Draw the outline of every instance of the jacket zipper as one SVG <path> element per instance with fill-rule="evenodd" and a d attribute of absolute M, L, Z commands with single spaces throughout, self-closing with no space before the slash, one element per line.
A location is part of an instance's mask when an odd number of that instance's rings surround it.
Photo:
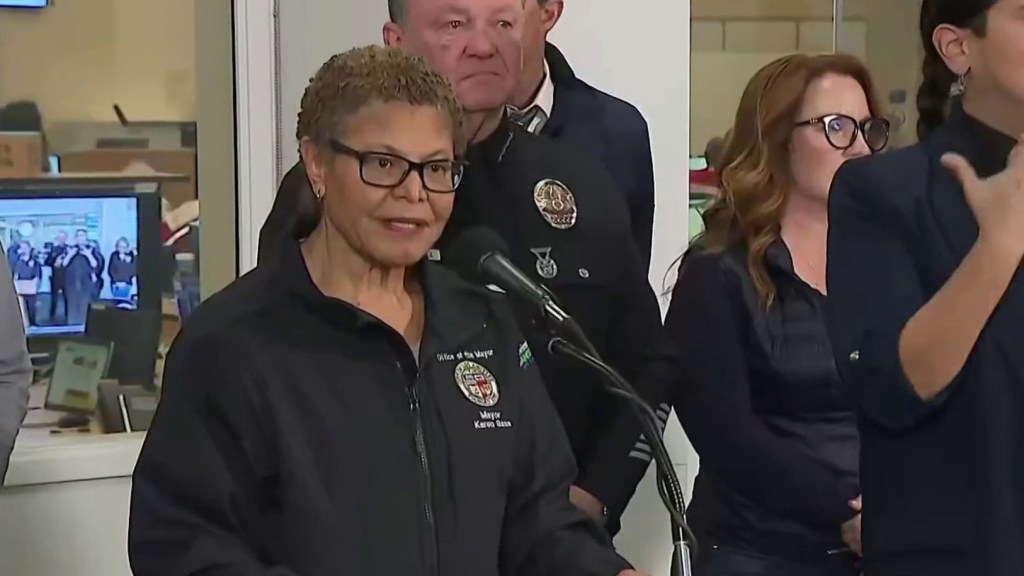
<path fill-rule="evenodd" d="M 423 366 L 419 366 L 413 380 L 406 388 L 414 430 L 414 442 L 419 462 L 419 484 L 423 508 L 424 521 L 427 527 L 427 541 L 424 547 L 426 558 L 427 576 L 439 576 L 439 544 L 433 506 L 433 495 L 432 476 L 429 457 L 426 442 L 419 393 L 419 382 Z M 484 324 L 474 331 L 472 338 L 476 338 L 488 325 Z M 400 371 L 404 373 L 401 362 L 397 365 Z"/>
<path fill-rule="evenodd" d="M 428 453 L 426 443 L 417 383 L 415 381 L 407 390 L 414 427 L 414 440 L 420 467 L 419 482 L 423 505 L 423 511 L 428 533 L 426 548 L 428 575 L 435 576 L 438 572 L 438 561 L 437 557 L 438 543 L 437 534 L 432 504 L 433 500 L 432 478 Z"/>

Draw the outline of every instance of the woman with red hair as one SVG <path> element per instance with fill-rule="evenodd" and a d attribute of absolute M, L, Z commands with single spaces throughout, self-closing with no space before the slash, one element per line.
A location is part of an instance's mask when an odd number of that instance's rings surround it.
<path fill-rule="evenodd" d="M 755 74 L 742 96 L 733 129 L 716 167 L 720 169 L 720 194 L 703 214 L 705 229 L 682 262 L 665 325 L 678 346 L 681 383 L 674 407 L 699 456 L 701 466 L 688 513 L 701 546 L 696 569 L 697 576 L 854 576 L 860 551 L 859 441 L 853 408 L 842 397 L 823 318 L 828 191 L 834 173 L 846 160 L 880 151 L 888 142 L 889 124 L 882 116 L 868 72 L 858 59 L 842 55 L 793 55 L 774 61 Z"/>

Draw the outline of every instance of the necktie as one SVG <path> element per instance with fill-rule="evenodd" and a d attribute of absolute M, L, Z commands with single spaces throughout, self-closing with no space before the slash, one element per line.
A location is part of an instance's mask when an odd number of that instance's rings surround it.
<path fill-rule="evenodd" d="M 539 134 L 548 120 L 548 116 L 540 106 L 532 105 L 524 110 L 520 110 L 511 106 L 508 107 L 509 118 L 518 125 L 527 131 L 533 134 Z"/>

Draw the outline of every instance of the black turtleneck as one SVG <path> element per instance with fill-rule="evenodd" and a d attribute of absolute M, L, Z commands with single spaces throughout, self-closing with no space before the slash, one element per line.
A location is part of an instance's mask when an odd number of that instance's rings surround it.
<path fill-rule="evenodd" d="M 999 172 L 1006 168 L 1010 152 L 1017 143 L 1016 139 L 1005 133 L 985 123 L 958 107 L 950 116 L 950 121 L 952 125 L 965 131 L 966 135 L 975 140 L 981 152 L 974 160 L 976 170 L 980 176 L 985 177 Z"/>

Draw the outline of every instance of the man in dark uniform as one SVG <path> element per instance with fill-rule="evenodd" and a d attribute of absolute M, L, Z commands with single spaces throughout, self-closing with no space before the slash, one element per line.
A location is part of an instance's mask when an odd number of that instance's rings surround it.
<path fill-rule="evenodd" d="M 67 233 L 63 230 L 59 230 L 55 236 L 53 245 L 45 259 L 45 265 L 51 267 L 52 273 L 50 282 L 51 286 L 49 309 L 49 323 L 56 323 L 58 303 L 63 302 L 64 317 L 67 317 L 67 296 L 65 290 L 65 269 L 63 265 L 63 260 L 68 250 L 67 241 Z"/>
<path fill-rule="evenodd" d="M 546 39 L 563 14 L 563 0 L 526 0 L 526 15 L 523 34 L 524 66 L 510 103 L 518 109 L 513 115 L 529 131 L 574 144 L 597 157 L 611 174 L 627 201 L 634 240 L 642 256 L 645 268 L 649 267 L 651 255 L 655 201 L 653 166 L 650 140 L 646 121 L 633 105 L 599 90 L 578 78 L 560 50 Z"/>
<path fill-rule="evenodd" d="M 90 303 L 98 296 L 97 286 L 98 278 L 102 269 L 102 257 L 88 239 L 86 230 L 80 229 L 75 232 L 74 242 L 67 250 L 60 261 L 60 265 L 65 271 L 65 298 L 67 306 L 67 325 L 85 325 Z"/>
<path fill-rule="evenodd" d="M 452 82 L 467 113 L 463 131 L 471 145 L 467 153 L 468 165 L 456 197 L 455 210 L 440 244 L 442 263 L 446 246 L 466 227 L 483 225 L 498 231 L 510 248 L 510 260 L 548 286 L 589 336 L 600 355 L 637 387 L 665 421 L 669 411 L 661 402 L 657 376 L 667 360 L 658 303 L 647 279 L 647 269 L 634 246 L 626 201 L 600 162 L 576 146 L 531 134 L 510 121 L 504 112 L 521 68 L 524 10 L 522 0 L 389 0 L 390 20 L 384 27 L 384 42 L 421 55 Z M 606 522 L 613 533 L 617 530 L 618 520 L 650 462 L 650 447 L 639 439 L 639 425 L 629 405 L 605 393 L 599 375 L 569 360 L 537 352 L 547 349 L 547 334 L 534 328 L 530 344 L 569 437 L 581 473 L 571 494 L 573 502 L 597 521 Z"/>

